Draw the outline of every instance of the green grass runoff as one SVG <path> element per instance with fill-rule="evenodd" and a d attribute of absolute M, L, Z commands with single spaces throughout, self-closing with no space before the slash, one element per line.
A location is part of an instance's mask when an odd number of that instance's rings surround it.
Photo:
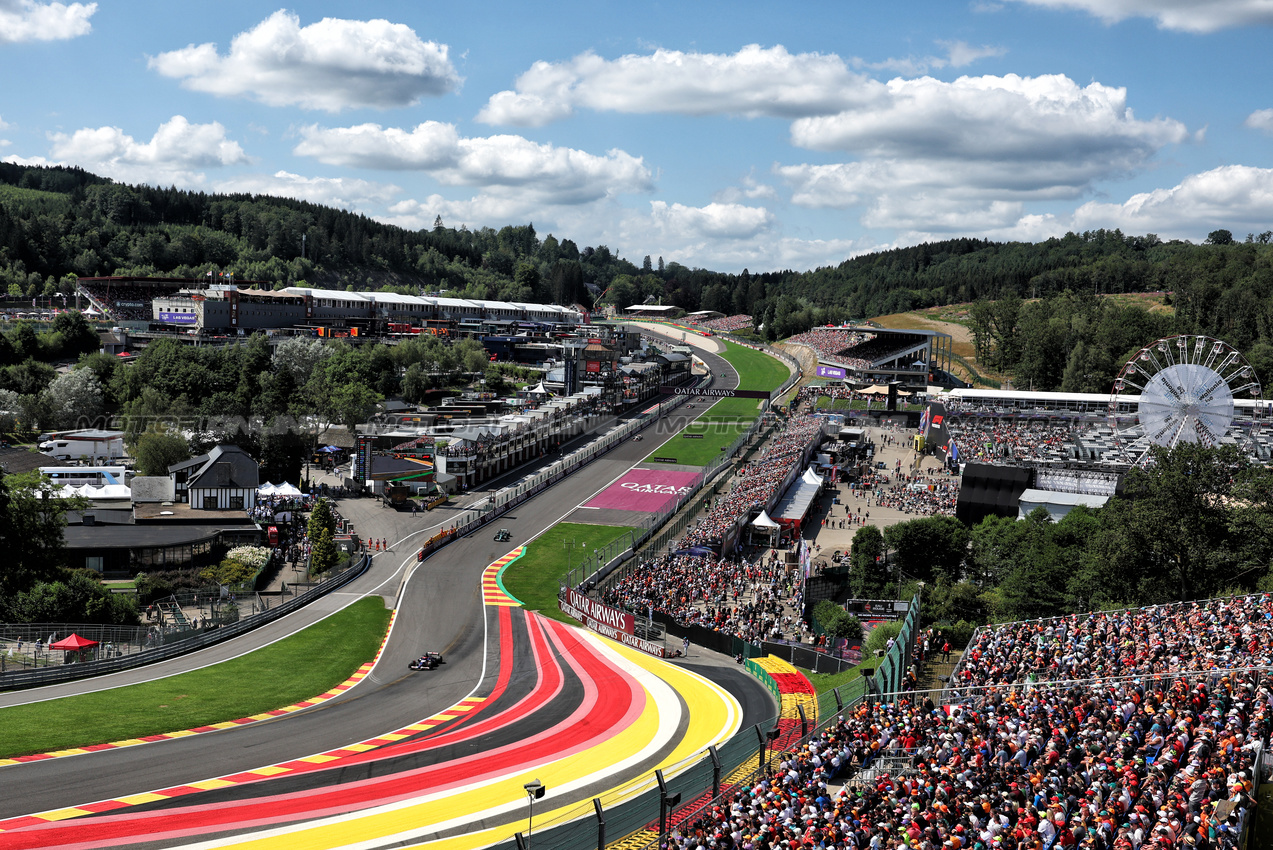
<path fill-rule="evenodd" d="M 820 674 L 806 668 L 798 668 L 809 680 L 814 687 L 816 693 L 821 694 L 833 690 L 861 677 L 861 664 L 834 674 Z"/>
<path fill-rule="evenodd" d="M 654 463 L 653 458 L 674 458 L 678 465 L 705 466 L 738 438 L 760 414 L 761 400 L 748 398 L 726 398 L 718 401 L 701 417 L 646 458 L 646 463 Z M 725 340 L 726 350 L 722 355 L 738 373 L 740 389 L 771 391 L 780 387 L 789 375 L 787 365 L 765 354 Z M 704 436 L 686 438 L 686 434 Z"/>
<path fill-rule="evenodd" d="M 751 425 L 751 420 L 734 421 L 701 421 L 692 423 L 674 436 L 658 450 L 652 453 L 646 462 L 654 464 L 653 458 L 675 458 L 677 465 L 705 466 L 725 448 L 731 445 Z M 701 438 L 686 436 L 702 434 Z"/>
<path fill-rule="evenodd" d="M 527 609 L 536 611 L 548 617 L 569 623 L 576 622 L 559 611 L 557 602 L 560 582 L 567 572 L 567 555 L 571 566 L 578 566 L 585 556 L 617 539 L 627 536 L 631 529 L 627 527 L 573 523 L 559 523 L 532 541 L 523 556 L 509 565 L 503 576 L 503 583 L 508 592 L 523 602 Z"/>
<path fill-rule="evenodd" d="M 32 754 L 172 732 L 240 718 L 289 705 L 323 693 L 342 682 L 374 656 L 386 632 L 390 613 L 379 596 L 365 598 L 296 634 L 241 657 L 198 670 L 150 682 L 88 694 L 0 709 L 0 758 Z"/>

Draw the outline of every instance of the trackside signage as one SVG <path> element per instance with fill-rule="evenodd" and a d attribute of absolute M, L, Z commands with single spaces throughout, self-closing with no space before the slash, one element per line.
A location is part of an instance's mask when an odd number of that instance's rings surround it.
<path fill-rule="evenodd" d="M 604 606 L 576 591 L 571 590 L 559 598 L 559 606 L 562 612 L 578 620 L 594 632 L 655 657 L 666 657 L 665 649 L 662 645 L 635 636 L 632 632 L 635 626 L 633 615 Z M 586 608 L 581 608 L 571 604 L 571 599 L 586 603 Z M 591 615 L 590 611 L 600 613 L 607 612 L 604 619 L 599 619 Z M 624 631 L 622 626 L 616 627 L 612 622 L 623 623 L 626 618 L 628 631 Z"/>
<path fill-rule="evenodd" d="M 733 389 L 716 389 L 700 388 L 671 385 L 662 385 L 659 393 L 666 395 L 697 396 L 715 398 L 744 398 L 769 399 L 772 394 L 768 391 Z"/>
<path fill-rule="evenodd" d="M 629 634 L 635 634 L 635 618 L 632 614 L 605 605 L 572 588 L 567 590 L 567 601 L 571 606 L 580 611 L 590 618 L 609 627 L 623 631 Z"/>

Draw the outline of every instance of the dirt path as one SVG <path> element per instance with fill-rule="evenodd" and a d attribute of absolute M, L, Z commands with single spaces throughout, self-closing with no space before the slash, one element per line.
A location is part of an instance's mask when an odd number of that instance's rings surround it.
<path fill-rule="evenodd" d="M 971 346 L 973 341 L 971 331 L 963 325 L 956 323 L 933 319 L 916 312 L 910 312 L 879 317 L 874 320 L 884 327 L 894 329 L 909 329 L 932 330 L 946 333 L 950 335 L 956 345 L 963 344 Z"/>

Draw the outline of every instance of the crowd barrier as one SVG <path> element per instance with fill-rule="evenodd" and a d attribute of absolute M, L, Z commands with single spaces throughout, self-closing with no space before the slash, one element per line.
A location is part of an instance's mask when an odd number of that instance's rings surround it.
<path fill-rule="evenodd" d="M 537 814 L 530 847 L 551 847 L 555 850 L 591 850 L 608 846 L 644 830 L 656 830 L 663 814 L 669 823 L 677 819 L 676 809 L 660 808 L 664 795 L 680 795 L 680 807 L 690 811 L 699 811 L 717 804 L 723 790 L 728 790 L 730 779 L 735 785 L 754 783 L 758 778 L 762 751 L 768 752 L 768 733 L 777 726 L 777 715 L 760 724 L 741 730 L 718 748 L 710 748 L 662 771 L 667 791 L 662 790 L 654 773 L 645 774 L 606 793 L 606 797 L 626 800 L 610 809 L 601 796 L 566 807 L 550 820 L 541 820 Z M 840 688 L 823 693 L 818 699 L 818 720 L 800 739 L 789 744 L 783 751 L 798 751 L 807 741 L 837 720 L 839 714 L 857 704 L 865 695 L 864 679 L 860 678 Z M 773 694 L 777 685 L 759 665 L 752 664 L 763 676 L 753 671 Z M 659 846 L 660 839 L 644 844 L 623 844 L 631 850 L 653 850 Z M 494 845 L 495 850 L 517 850 L 516 838 Z M 753 757 L 755 766 L 741 770 Z"/>
<path fill-rule="evenodd" d="M 772 423 L 766 414 L 755 420 L 745 432 L 708 464 L 689 486 L 689 492 L 678 498 L 671 505 L 649 518 L 642 529 L 616 541 L 597 551 L 578 566 L 570 569 L 562 582 L 562 587 L 574 587 L 592 590 L 626 561 L 643 545 L 651 551 L 666 551 L 682 533 L 692 518 L 680 514 L 682 508 L 725 469 L 737 461 L 736 454 L 753 439 L 764 425 Z M 778 399 L 801 378 L 800 365 L 795 359 L 778 350 L 723 334 L 721 336 L 738 345 L 767 354 L 785 363 L 794 370 L 780 387 L 770 392 L 769 405 Z M 719 492 L 719 482 L 714 492 Z"/>
<path fill-rule="evenodd" d="M 17 690 L 113 673 L 162 661 L 202 649 L 235 637 L 287 615 L 362 575 L 370 565 L 370 557 L 366 553 L 348 568 L 338 574 L 332 575 L 289 600 L 231 624 L 191 632 L 189 637 L 167 643 L 141 652 L 90 662 L 7 672 L 0 676 L 0 690 Z"/>

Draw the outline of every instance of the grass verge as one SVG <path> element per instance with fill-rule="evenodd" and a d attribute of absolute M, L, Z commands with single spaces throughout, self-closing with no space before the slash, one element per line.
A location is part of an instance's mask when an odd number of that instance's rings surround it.
<path fill-rule="evenodd" d="M 570 623 L 576 622 L 559 611 L 557 601 L 560 582 L 567 572 L 567 555 L 571 565 L 577 566 L 584 556 L 628 534 L 631 529 L 627 527 L 573 523 L 560 523 L 538 537 L 528 545 L 526 553 L 504 572 L 503 583 L 508 592 L 522 601 L 527 609 L 537 611 L 547 617 Z"/>
<path fill-rule="evenodd" d="M 376 653 L 388 625 L 389 613 L 380 597 L 368 597 L 287 638 L 243 656 L 199 670 L 141 684 L 72 697 L 0 709 L 0 758 L 31 754 L 171 732 L 236 719 L 285 706 L 318 695 L 344 681 Z"/>
<path fill-rule="evenodd" d="M 646 462 L 653 462 L 652 457 L 673 458 L 678 465 L 705 466 L 738 438 L 760 414 L 760 399 L 728 398 L 715 402 L 707 413 L 691 424 L 646 458 Z M 789 373 L 787 366 L 782 362 L 763 353 L 726 341 L 726 350 L 722 355 L 738 373 L 739 381 L 738 386 L 743 389 L 772 391 L 782 385 Z"/>
<path fill-rule="evenodd" d="M 818 694 L 826 693 L 861 677 L 861 665 L 833 674 L 821 674 L 805 668 L 798 668 L 809 680 Z"/>

